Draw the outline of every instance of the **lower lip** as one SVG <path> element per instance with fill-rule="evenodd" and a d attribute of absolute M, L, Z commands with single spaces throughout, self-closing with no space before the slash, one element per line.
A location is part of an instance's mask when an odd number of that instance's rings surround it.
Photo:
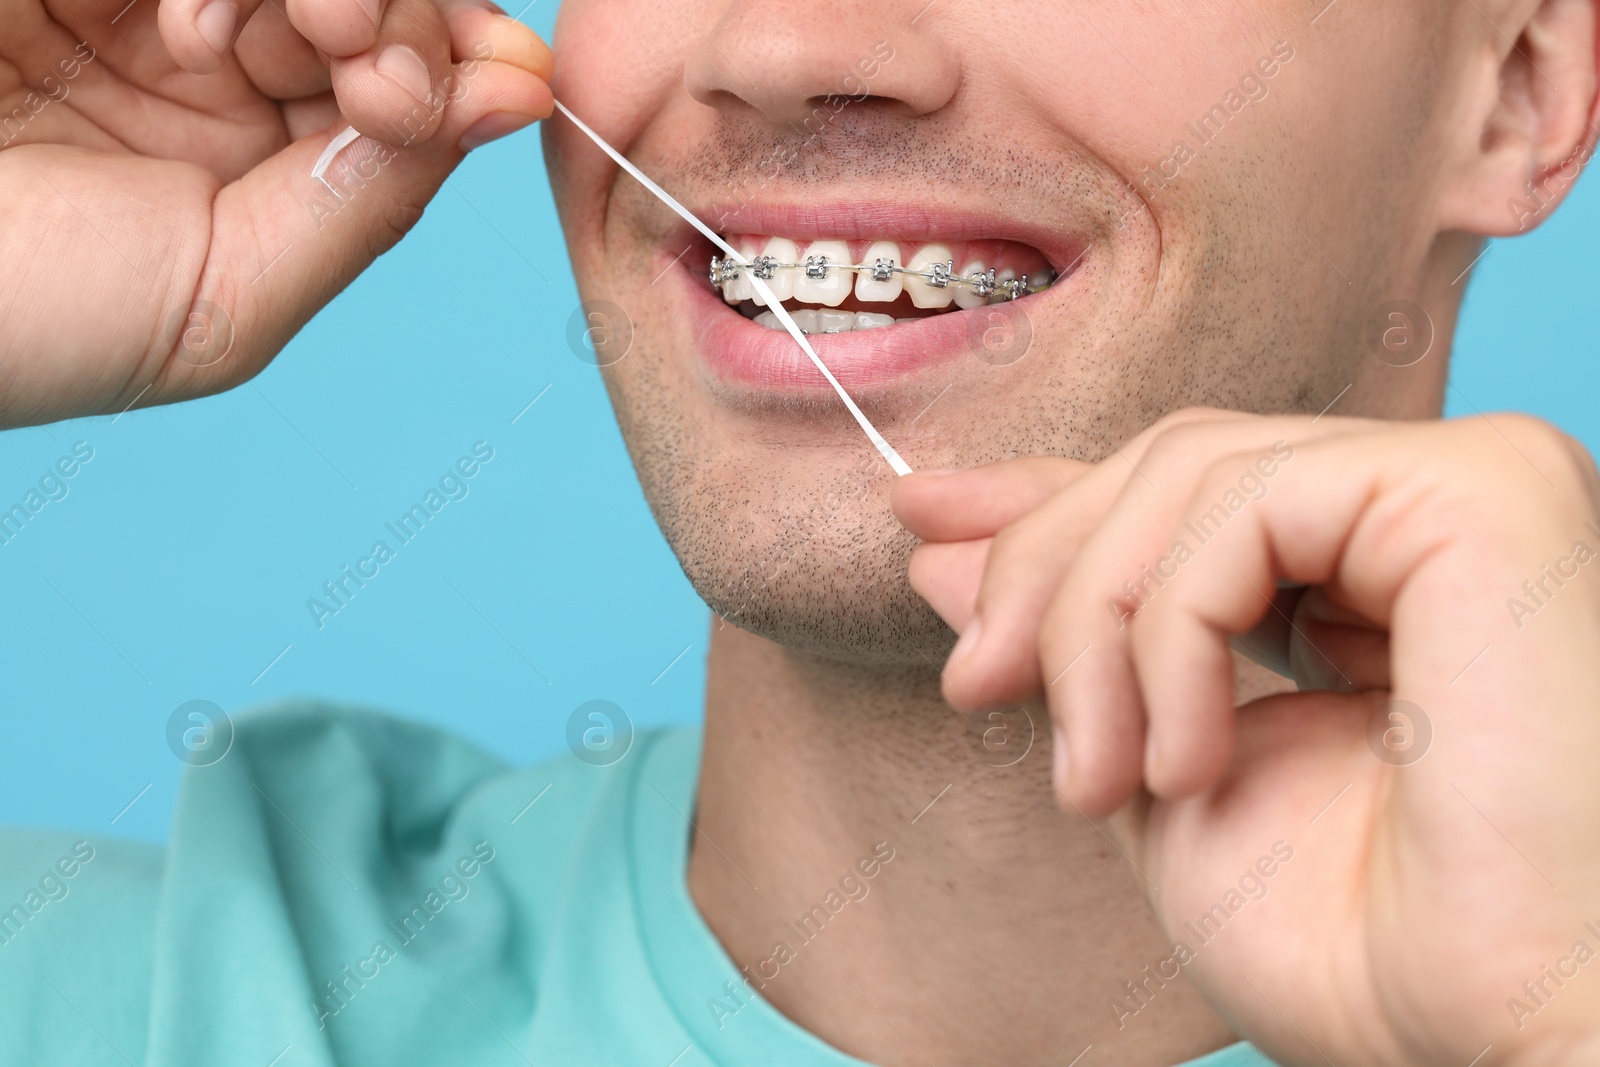
<path fill-rule="evenodd" d="M 973 333 L 987 326 L 987 318 L 971 311 L 957 310 L 887 327 L 835 334 L 807 335 L 820 360 L 847 390 L 866 390 L 896 384 L 926 370 L 954 363 L 973 349 Z M 724 381 L 768 391 L 807 392 L 831 389 L 823 375 L 786 331 L 774 330 L 747 319 L 710 288 L 699 273 L 688 269 L 680 274 L 688 288 L 689 313 L 695 324 L 695 341 L 711 370 Z"/>

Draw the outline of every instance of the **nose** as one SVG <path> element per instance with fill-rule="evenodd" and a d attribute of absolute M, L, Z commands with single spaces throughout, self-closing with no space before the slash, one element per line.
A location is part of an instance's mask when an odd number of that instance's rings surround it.
<path fill-rule="evenodd" d="M 691 55 L 684 75 L 689 92 L 699 102 L 726 112 L 751 110 L 777 126 L 802 123 L 845 97 L 909 117 L 930 114 L 948 104 L 960 82 L 960 60 L 945 43 L 915 24 L 926 0 L 800 0 L 731 0 Z M 725 1 L 718 0 L 699 9 L 708 12 Z"/>

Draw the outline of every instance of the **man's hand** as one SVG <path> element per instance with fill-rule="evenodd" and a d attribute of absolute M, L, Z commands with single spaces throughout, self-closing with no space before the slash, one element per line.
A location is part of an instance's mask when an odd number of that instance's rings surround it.
<path fill-rule="evenodd" d="M 1150 969 L 1172 979 L 1180 965 L 1238 1030 L 1284 1064 L 1600 1064 L 1600 489 L 1590 457 L 1557 430 L 1520 416 L 1415 424 L 1198 413 L 1170 416 L 1098 466 L 1031 458 L 966 472 L 901 478 L 893 500 L 900 519 L 926 542 L 912 556 L 911 582 L 962 636 L 945 669 L 946 698 L 967 710 L 1044 698 L 1056 728 L 1056 785 L 1066 806 L 1113 821 L 1176 948 Z M 1232 646 L 1291 673 L 1301 689 L 1234 707 Z M 1142 1001 L 1110 989 L 1110 1011 L 1136 1016 Z"/>
<path fill-rule="evenodd" d="M 0 0 L 0 427 L 117 410 L 217 392 L 256 374 L 313 314 L 410 228 L 467 148 L 550 114 L 551 53 L 535 35 L 482 0 L 76 0 Z M 349 123 L 368 137 L 346 149 L 320 182 L 310 173 L 334 132 Z"/>

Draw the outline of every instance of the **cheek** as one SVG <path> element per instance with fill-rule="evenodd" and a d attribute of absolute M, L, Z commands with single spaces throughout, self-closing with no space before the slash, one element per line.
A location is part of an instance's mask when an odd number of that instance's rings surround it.
<path fill-rule="evenodd" d="M 926 543 L 913 550 L 909 567 L 909 578 L 912 588 L 957 632 L 963 630 L 973 614 L 992 539 L 947 543 Z"/>

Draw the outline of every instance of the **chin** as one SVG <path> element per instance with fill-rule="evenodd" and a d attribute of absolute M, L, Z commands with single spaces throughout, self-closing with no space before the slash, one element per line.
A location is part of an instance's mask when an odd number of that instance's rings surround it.
<path fill-rule="evenodd" d="M 647 438 L 651 445 L 633 454 L 646 496 L 666 539 L 695 590 L 722 621 L 796 651 L 861 664 L 897 664 L 936 671 L 947 656 L 955 635 L 910 586 L 906 567 L 917 540 L 892 518 L 886 492 L 894 476 L 876 455 L 853 450 L 820 475 L 805 463 L 800 471 L 769 463 L 753 463 L 747 472 L 703 456 L 689 464 L 658 425 Z"/>
<path fill-rule="evenodd" d="M 819 581 L 801 558 L 794 580 L 779 579 L 750 588 L 728 583 L 729 574 L 689 574 L 691 581 L 721 621 L 794 651 L 824 659 L 866 666 L 897 666 L 937 674 L 955 641 L 955 634 L 907 584 L 902 561 L 898 573 L 862 574 L 860 567 L 843 568 Z"/>

